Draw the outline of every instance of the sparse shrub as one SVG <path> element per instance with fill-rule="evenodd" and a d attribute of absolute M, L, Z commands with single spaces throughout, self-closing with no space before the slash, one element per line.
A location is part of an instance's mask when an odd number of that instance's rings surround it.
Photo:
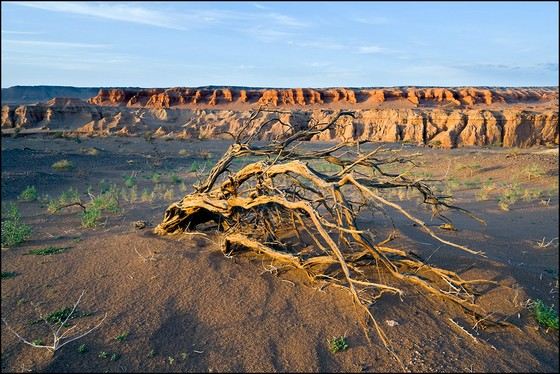
<path fill-rule="evenodd" d="M 128 176 L 125 176 L 123 177 L 125 186 L 128 188 L 131 188 L 136 185 L 137 182 L 135 177 L 132 175 Z"/>
<path fill-rule="evenodd" d="M 32 250 L 27 253 L 30 255 L 38 255 L 42 256 L 58 254 L 65 252 L 69 248 L 60 247 L 56 247 L 50 246 L 45 248 Z"/>
<path fill-rule="evenodd" d="M 523 200 L 527 202 L 538 200 L 543 196 L 543 191 L 539 189 L 528 189 L 528 188 L 524 190 L 522 197 Z"/>
<path fill-rule="evenodd" d="M 129 334 L 128 332 L 124 332 L 120 334 L 114 339 L 120 342 L 122 342 L 126 340 Z"/>
<path fill-rule="evenodd" d="M 137 188 L 138 187 L 134 186 L 130 189 L 130 195 L 129 202 L 133 203 L 138 200 L 138 193 Z"/>
<path fill-rule="evenodd" d="M 160 183 L 161 179 L 161 174 L 154 172 L 150 178 L 154 184 L 156 184 Z"/>
<path fill-rule="evenodd" d="M 187 156 L 189 153 L 189 151 L 185 149 L 182 149 L 177 153 L 181 156 Z"/>
<path fill-rule="evenodd" d="M 1 272 L 1 279 L 9 279 L 14 277 L 18 274 L 15 272 Z"/>
<path fill-rule="evenodd" d="M 476 178 L 475 179 L 466 181 L 464 183 L 465 187 L 469 189 L 475 189 L 479 188 L 481 183 L 480 180 L 481 179 Z"/>
<path fill-rule="evenodd" d="M 128 189 L 123 187 L 120 191 L 120 195 L 121 199 L 127 202 L 129 202 L 128 191 Z"/>
<path fill-rule="evenodd" d="M 152 196 L 148 190 L 149 189 L 144 188 L 141 195 L 141 201 L 144 202 L 151 202 L 152 200 Z"/>
<path fill-rule="evenodd" d="M 81 152 L 87 155 L 94 156 L 98 155 L 99 154 L 99 150 L 98 149 L 94 147 L 89 147 L 91 148 L 81 148 Z"/>
<path fill-rule="evenodd" d="M 29 202 L 37 200 L 37 198 L 38 194 L 36 189 L 35 186 L 27 186 L 20 194 L 18 198 L 20 200 Z"/>
<path fill-rule="evenodd" d="M 342 337 L 334 337 L 330 340 L 327 340 L 329 346 L 329 350 L 333 353 L 337 353 L 337 352 L 346 350 L 348 347 L 348 345 L 345 337 L 341 336 Z"/>
<path fill-rule="evenodd" d="M 69 170 L 73 169 L 74 166 L 72 162 L 66 159 L 64 159 L 53 163 L 51 167 L 56 170 L 62 171 L 65 170 Z"/>
<path fill-rule="evenodd" d="M 541 177 L 545 175 L 545 172 L 543 168 L 536 164 L 532 164 L 524 168 L 522 172 L 527 177 L 528 181 L 531 181 L 531 179 L 535 179 Z"/>
<path fill-rule="evenodd" d="M 191 163 L 190 172 L 194 172 L 193 173 L 198 171 L 199 169 L 199 165 L 196 160 Z"/>
<path fill-rule="evenodd" d="M 495 183 L 488 181 L 483 184 L 483 185 L 481 189 L 477 191 L 475 195 L 477 200 L 482 201 L 488 200 L 490 193 L 496 189 Z"/>
<path fill-rule="evenodd" d="M 101 211 L 107 211 L 111 213 L 118 213 L 120 209 L 118 202 L 118 193 L 116 185 L 113 185 L 108 191 L 101 194 L 96 197 L 88 204 L 90 209 L 97 209 Z"/>
<path fill-rule="evenodd" d="M 85 344 L 81 344 L 78 348 L 78 352 L 82 354 L 86 353 L 88 350 L 87 346 Z"/>
<path fill-rule="evenodd" d="M 533 311 L 535 319 L 541 326 L 558 330 L 559 328 L 559 319 L 558 314 L 554 311 L 553 307 L 547 307 L 542 300 L 536 300 L 532 306 Z"/>
<path fill-rule="evenodd" d="M 520 188 L 518 184 L 513 184 L 508 186 L 506 190 L 499 196 L 498 201 L 499 208 L 505 211 L 508 211 L 510 206 L 515 203 L 519 200 L 521 194 L 520 192 Z"/>
<path fill-rule="evenodd" d="M 81 202 L 77 189 L 70 187 L 69 190 L 63 192 L 57 199 L 51 200 L 48 202 L 47 209 L 49 213 L 54 213 L 60 209 L 64 206 L 75 203 Z"/>
<path fill-rule="evenodd" d="M 177 184 L 181 183 L 181 179 L 176 173 L 172 173 L 170 176 L 170 179 L 172 183 Z"/>
<path fill-rule="evenodd" d="M 97 223 L 97 222 L 101 216 L 101 211 L 98 209 L 94 208 L 90 208 L 88 209 L 83 211 L 81 217 L 81 223 L 82 227 L 89 228 L 95 227 Z"/>
<path fill-rule="evenodd" d="M 31 227 L 22 222 L 20 213 L 17 207 L 12 203 L 8 208 L 6 218 L 2 223 L 1 228 L 1 242 L 2 246 L 12 247 L 21 244 L 31 236 Z"/>
<path fill-rule="evenodd" d="M 187 187 L 185 183 L 184 182 L 180 182 L 182 183 L 179 186 L 179 190 L 180 192 L 185 193 L 187 191 Z"/>
<path fill-rule="evenodd" d="M 171 201 L 174 200 L 175 196 L 174 191 L 173 189 L 167 189 L 163 194 L 163 199 L 167 201 Z"/>

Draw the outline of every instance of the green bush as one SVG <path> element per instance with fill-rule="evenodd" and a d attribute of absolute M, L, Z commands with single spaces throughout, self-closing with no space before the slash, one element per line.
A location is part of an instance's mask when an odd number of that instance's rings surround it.
<path fill-rule="evenodd" d="M 541 326 L 558 330 L 559 328 L 559 318 L 557 314 L 552 307 L 547 307 L 542 300 L 537 300 L 533 305 L 533 310 L 535 319 Z"/>
<path fill-rule="evenodd" d="M 131 188 L 137 184 L 136 179 L 134 176 L 130 175 L 131 176 L 125 176 L 123 177 L 125 186 L 128 188 Z"/>
<path fill-rule="evenodd" d="M 20 194 L 18 198 L 19 200 L 28 202 L 37 200 L 38 194 L 36 189 L 35 186 L 27 186 Z"/>
<path fill-rule="evenodd" d="M 337 352 L 346 350 L 348 348 L 348 344 L 347 343 L 346 338 L 341 336 L 342 337 L 335 337 L 334 336 L 332 340 L 326 340 L 329 344 L 329 350 L 333 353 L 337 353 Z"/>
<path fill-rule="evenodd" d="M 23 223 L 18 208 L 12 203 L 8 208 L 6 218 L 2 223 L 1 230 L 1 242 L 2 246 L 12 247 L 20 244 L 26 240 L 31 236 L 31 227 Z"/>
<path fill-rule="evenodd" d="M 70 170 L 74 167 L 71 161 L 64 159 L 63 159 L 52 164 L 52 168 L 56 170 Z"/>
<path fill-rule="evenodd" d="M 98 209 L 94 208 L 90 208 L 88 209 L 83 211 L 81 218 L 81 223 L 83 227 L 87 228 L 91 228 L 96 226 L 98 220 L 101 216 L 101 211 Z"/>

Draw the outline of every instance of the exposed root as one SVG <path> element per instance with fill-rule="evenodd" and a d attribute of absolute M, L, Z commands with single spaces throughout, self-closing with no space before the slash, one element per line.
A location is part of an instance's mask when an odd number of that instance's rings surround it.
<path fill-rule="evenodd" d="M 323 123 L 312 123 L 302 131 L 282 122 L 287 129 L 283 138 L 263 146 L 251 144 L 255 135 L 270 125 L 270 121 L 255 129 L 250 128 L 251 122 L 264 110 L 260 108 L 235 137 L 235 141 L 212 169 L 205 180 L 194 186 L 195 191 L 167 208 L 162 221 L 153 231 L 161 235 L 196 230 L 203 224 L 213 223 L 220 233 L 222 250 L 227 255 L 242 249 L 261 254 L 277 262 L 302 270 L 312 280 L 326 280 L 331 283 L 346 288 L 371 322 L 383 344 L 397 359 L 386 336 L 371 313 L 370 305 L 385 293 L 404 296 L 403 285 L 410 284 L 419 287 L 432 295 L 459 305 L 469 314 L 482 323 L 501 323 L 488 318 L 488 313 L 475 303 L 475 284 L 487 282 L 483 280 L 464 280 L 454 272 L 431 266 L 406 251 L 388 246 L 394 235 L 378 243 L 371 231 L 359 227 L 357 220 L 361 211 L 366 210 L 377 212 L 390 219 L 391 210 L 405 217 L 432 238 L 448 246 L 476 255 L 485 254 L 440 237 L 422 221 L 397 204 L 383 197 L 383 190 L 404 188 L 415 190 L 422 196 L 424 204 L 431 208 L 433 217 L 439 218 L 446 223 L 451 223 L 442 211 L 453 209 L 480 220 L 464 209 L 450 205 L 442 197 L 436 196 L 428 185 L 421 181 L 408 178 L 405 173 L 392 173 L 387 171 L 388 167 L 412 164 L 414 155 L 405 156 L 380 146 L 366 153 L 361 151 L 361 142 L 347 142 L 325 149 L 308 152 L 297 151 L 299 143 L 322 132 L 332 130 L 341 116 L 354 116 L 348 112 L 333 113 L 332 119 Z M 230 170 L 233 161 L 247 156 L 260 157 L 259 161 L 249 163 L 235 172 Z M 317 171 L 313 164 L 318 162 L 328 165 L 333 171 L 327 174 Z"/>

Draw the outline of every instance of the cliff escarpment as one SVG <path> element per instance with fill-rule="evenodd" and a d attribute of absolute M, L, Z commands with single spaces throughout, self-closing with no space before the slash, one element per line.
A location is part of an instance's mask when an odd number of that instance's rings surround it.
<path fill-rule="evenodd" d="M 494 89 L 472 88 L 418 88 L 351 89 L 339 88 L 318 90 L 312 89 L 240 89 L 212 88 L 202 89 L 175 88 L 171 89 L 100 89 L 98 94 L 87 101 L 71 98 L 57 98 L 33 105 L 3 105 L 2 110 L 1 129 L 33 129 L 73 131 L 93 135 L 142 135 L 149 132 L 155 136 L 214 139 L 228 138 L 227 133 L 236 133 L 247 120 L 255 109 L 263 106 L 277 110 L 264 113 L 253 122 L 254 128 L 276 116 L 299 127 L 306 126 L 311 120 L 326 121 L 340 109 L 352 110 L 357 115 L 355 119 L 347 117 L 340 120 L 336 127 L 310 140 L 338 140 L 347 139 L 394 142 L 398 141 L 438 145 L 444 147 L 499 145 L 507 147 L 528 147 L 538 145 L 557 145 L 559 141 L 558 120 L 558 90 L 550 88 L 512 88 Z M 279 123 L 267 127 L 260 135 L 260 140 L 270 140 L 285 136 L 285 128 Z"/>
<path fill-rule="evenodd" d="M 319 107 L 323 109 L 339 108 L 352 109 L 365 109 L 375 106 L 424 107 L 440 107 L 471 108 L 481 106 L 503 106 L 519 104 L 544 104 L 558 102 L 558 90 L 554 88 L 475 88 L 471 87 L 455 88 L 420 88 L 408 87 L 355 89 L 341 88 L 314 89 L 308 88 L 282 89 L 201 88 L 176 88 L 165 89 L 100 89 L 97 95 L 87 101 L 92 104 L 104 106 L 117 106 L 155 108 L 190 107 L 206 108 L 211 107 L 254 107 L 263 105 L 275 107 Z"/>

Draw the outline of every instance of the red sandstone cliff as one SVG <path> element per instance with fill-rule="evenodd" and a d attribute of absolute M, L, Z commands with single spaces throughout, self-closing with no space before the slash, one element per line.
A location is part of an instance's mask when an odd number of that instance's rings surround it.
<path fill-rule="evenodd" d="M 406 107 L 442 107 L 467 108 L 521 104 L 539 104 L 554 103 L 558 101 L 558 90 L 553 88 L 432 88 L 416 88 L 412 87 L 400 88 L 356 89 L 339 88 L 319 89 L 302 88 L 290 89 L 188 88 L 178 88 L 164 89 L 101 89 L 97 95 L 87 101 L 92 104 L 106 106 L 120 106 L 153 108 L 196 107 L 201 108 L 221 106 L 230 108 L 265 105 L 274 107 L 311 106 L 327 109 L 343 107 L 347 109 L 364 109 L 390 103 Z"/>
<path fill-rule="evenodd" d="M 277 115 L 298 126 L 305 126 L 310 119 L 324 120 L 340 109 L 350 109 L 356 113 L 356 119 L 344 118 L 338 126 L 312 140 L 360 139 L 375 141 L 403 141 L 452 147 L 474 145 L 496 145 L 526 147 L 559 144 L 558 113 L 558 90 L 550 88 L 520 88 L 498 89 L 463 88 L 419 88 L 347 89 L 342 88 L 322 89 L 206 89 L 174 88 L 170 89 L 103 89 L 87 102 L 76 99 L 57 98 L 38 105 L 2 106 L 1 128 L 35 128 L 62 129 L 102 135 L 121 134 L 133 135 L 151 131 L 157 136 L 172 136 L 182 138 L 221 138 L 225 132 L 235 133 L 251 114 L 251 110 L 263 105 L 285 109 L 282 114 L 267 113 L 254 122 L 255 126 Z M 280 124 L 265 129 L 260 139 L 269 140 L 282 136 L 284 129 Z"/>

